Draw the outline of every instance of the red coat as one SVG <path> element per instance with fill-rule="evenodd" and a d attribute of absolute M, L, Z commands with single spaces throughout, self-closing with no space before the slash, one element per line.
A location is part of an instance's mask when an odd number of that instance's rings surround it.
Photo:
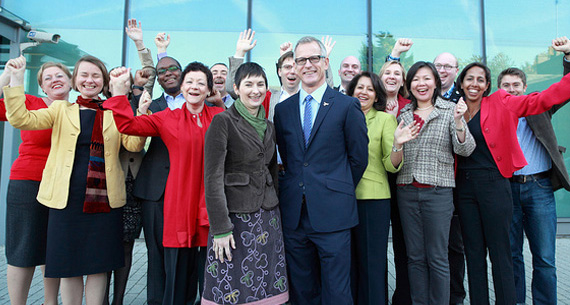
<path fill-rule="evenodd" d="M 570 73 L 562 78 L 560 82 L 554 84 L 542 92 L 536 92 L 523 96 L 516 96 L 508 94 L 505 90 L 500 90 L 487 97 L 484 97 L 481 102 L 481 129 L 487 145 L 496 164 L 503 177 L 510 178 L 514 172 L 524 167 L 527 163 L 518 142 L 516 131 L 518 123 L 518 118 L 542 113 L 549 109 L 554 105 L 563 103 L 570 98 Z"/>
<path fill-rule="evenodd" d="M 205 204 L 204 183 L 204 137 L 214 115 L 223 111 L 222 108 L 205 106 L 199 115 L 190 114 L 185 104 L 181 109 L 172 110 L 168 109 L 151 115 L 145 115 L 134 117 L 130 103 L 124 95 L 108 99 L 104 104 L 104 108 L 113 110 L 115 122 L 120 132 L 126 134 L 144 136 L 160 136 L 169 150 L 170 168 L 164 196 L 164 220 L 163 243 L 164 247 L 181 248 L 187 248 L 207 245 L 209 226 Z M 199 116 L 202 127 L 197 126 L 197 116 Z"/>

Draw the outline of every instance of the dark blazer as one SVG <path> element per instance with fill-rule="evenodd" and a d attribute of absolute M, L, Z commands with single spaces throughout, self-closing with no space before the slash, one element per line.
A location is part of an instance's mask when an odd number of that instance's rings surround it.
<path fill-rule="evenodd" d="M 462 96 L 458 89 L 459 88 L 457 82 L 456 83 L 455 81 L 454 86 L 455 84 L 454 89 L 449 98 L 445 100 L 447 100 L 450 101 L 454 103 L 457 103 Z"/>
<path fill-rule="evenodd" d="M 277 156 L 275 146 L 275 130 L 273 124 L 266 119 L 267 126 L 263 142 L 254 128 L 240 115 L 233 105 L 227 110 L 214 116 L 205 138 L 205 192 L 206 204 L 210 225 L 210 233 L 215 235 L 229 232 L 234 228 L 227 213 L 253 213 L 261 209 L 270 210 L 276 207 L 278 203 L 277 192 Z"/>
<path fill-rule="evenodd" d="M 147 201 L 159 201 L 163 196 L 165 189 L 170 165 L 168 151 L 165 144 L 160 137 L 152 137 L 149 147 L 144 157 L 136 179 L 134 183 L 133 194 L 134 196 Z M 148 109 L 153 113 L 161 111 L 169 107 L 163 94 L 160 98 L 153 100 Z"/>
<path fill-rule="evenodd" d="M 553 106 L 551 109 L 541 114 L 526 117 L 529 126 L 538 140 L 546 149 L 552 160 L 552 165 L 551 178 L 554 191 L 563 187 L 570 192 L 570 179 L 562 155 L 562 153 L 566 151 L 566 147 L 559 146 L 556 137 L 551 121 L 552 115 L 567 103 L 569 102 Z M 563 60 L 564 70 L 564 76 L 570 72 L 570 63 Z"/>
<path fill-rule="evenodd" d="M 279 195 L 283 226 L 294 231 L 299 223 L 303 199 L 305 195 L 308 215 L 313 229 L 318 232 L 332 232 L 350 228 L 358 225 L 358 218 L 355 194 L 355 188 L 365 171 L 368 160 L 368 140 L 365 119 L 357 99 L 342 94 L 327 87 L 320 105 L 312 130 L 307 149 L 305 149 L 299 106 L 299 92 L 276 106 L 274 121 L 277 134 L 277 143 L 285 171 L 279 182 Z"/>

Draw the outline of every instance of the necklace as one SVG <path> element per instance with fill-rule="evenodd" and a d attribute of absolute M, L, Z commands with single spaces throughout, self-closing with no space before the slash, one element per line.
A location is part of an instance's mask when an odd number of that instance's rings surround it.
<path fill-rule="evenodd" d="M 469 116 L 467 123 L 468 122 L 473 118 L 473 116 L 471 111 L 468 106 L 467 112 Z M 479 107 L 480 108 L 475 111 L 475 116 L 479 110 L 481 108 Z"/>
<path fill-rule="evenodd" d="M 423 107 L 417 107 L 416 109 L 421 111 L 423 110 L 427 110 L 432 108 L 433 107 L 435 106 L 432 104 L 429 106 L 421 108 Z"/>

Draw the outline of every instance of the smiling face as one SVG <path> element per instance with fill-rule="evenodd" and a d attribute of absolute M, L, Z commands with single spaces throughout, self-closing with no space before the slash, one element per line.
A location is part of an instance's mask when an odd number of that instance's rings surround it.
<path fill-rule="evenodd" d="M 180 92 L 180 85 L 181 69 L 178 64 L 174 59 L 167 57 L 161 59 L 158 63 L 156 68 L 157 72 L 157 78 L 158 82 L 167 94 L 172 95 L 178 95 Z"/>
<path fill-rule="evenodd" d="M 466 101 L 473 102 L 480 102 L 485 92 L 490 85 L 490 84 L 486 78 L 485 70 L 483 68 L 476 66 L 472 66 L 467 72 L 466 70 L 465 76 L 461 84 L 461 88 L 463 89 L 465 96 Z"/>
<path fill-rule="evenodd" d="M 208 86 L 207 77 L 205 73 L 200 71 L 189 71 L 185 76 L 183 81 L 181 85 L 181 90 L 184 97 L 187 103 L 194 105 L 198 105 L 204 102 L 209 93 Z"/>
<path fill-rule="evenodd" d="M 448 53 L 443 53 L 439 55 L 434 61 L 434 65 L 435 65 L 441 80 L 442 84 L 442 91 L 445 92 L 452 86 L 459 70 L 458 69 L 457 59 L 452 54 Z"/>
<path fill-rule="evenodd" d="M 297 76 L 295 72 L 295 65 L 293 57 L 289 57 L 283 61 L 282 66 L 278 70 L 278 74 L 281 80 L 282 85 L 285 90 L 290 93 L 297 91 L 300 80 Z"/>
<path fill-rule="evenodd" d="M 400 66 L 396 64 L 392 64 L 387 67 L 381 77 L 382 82 L 386 90 L 387 96 L 397 96 L 398 92 L 404 83 L 403 72 Z"/>
<path fill-rule="evenodd" d="M 94 64 L 86 61 L 82 61 L 79 65 L 77 69 L 76 78 L 74 82 L 77 90 L 81 93 L 81 96 L 86 99 L 94 99 L 98 98 L 99 93 L 103 91 L 104 81 L 103 72 Z"/>
<path fill-rule="evenodd" d="M 227 77 L 228 69 L 226 66 L 219 64 L 212 66 L 211 71 L 213 76 L 214 88 L 215 89 L 221 93 L 224 97 L 226 93 L 226 81 Z"/>
<path fill-rule="evenodd" d="M 250 113 L 257 114 L 257 112 L 262 103 L 265 98 L 267 89 L 267 85 L 264 78 L 260 75 L 256 76 L 248 75 L 240 82 L 239 87 L 234 86 L 234 90 Z"/>
<path fill-rule="evenodd" d="M 355 75 L 359 74 L 361 71 L 361 65 L 359 60 L 354 56 L 347 56 L 342 62 L 340 68 L 338 72 L 341 79 L 341 82 L 345 88 L 346 88 Z"/>
<path fill-rule="evenodd" d="M 374 103 L 377 99 L 377 96 L 373 86 L 372 81 L 369 77 L 363 76 L 358 79 L 358 81 L 354 90 L 353 97 L 356 97 L 360 102 L 362 111 L 366 113 L 372 107 Z"/>
<path fill-rule="evenodd" d="M 329 64 L 328 58 L 321 58 L 316 64 L 307 59 L 304 65 L 295 64 L 295 70 L 297 75 L 300 79 L 304 90 L 309 93 L 311 93 L 325 83 L 325 72 L 328 68 Z M 309 58 L 313 56 L 322 56 L 322 51 L 317 42 L 311 42 L 299 44 L 295 50 L 295 59 L 305 58 Z"/>
<path fill-rule="evenodd" d="M 410 85 L 410 89 L 411 93 L 416 99 L 419 103 L 431 103 L 436 87 L 436 82 L 432 70 L 427 67 L 423 67 L 418 69 L 416 73 L 413 77 Z"/>
<path fill-rule="evenodd" d="M 41 89 L 45 92 L 49 99 L 54 100 L 67 100 L 71 89 L 71 80 L 64 71 L 57 67 L 50 67 L 43 70 L 41 77 Z"/>
<path fill-rule="evenodd" d="M 499 85 L 499 89 L 503 89 L 506 91 L 510 94 L 518 96 L 523 95 L 526 91 L 527 87 L 523 82 L 523 81 L 520 76 L 506 74 L 502 77 L 501 82 Z"/>

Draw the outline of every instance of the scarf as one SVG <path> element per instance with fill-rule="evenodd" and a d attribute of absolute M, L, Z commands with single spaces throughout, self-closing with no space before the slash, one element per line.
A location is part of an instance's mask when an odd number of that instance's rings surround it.
<path fill-rule="evenodd" d="M 253 116 L 248 110 L 239 98 L 234 102 L 234 106 L 240 115 L 255 129 L 261 140 L 263 143 L 265 133 L 267 126 L 265 119 L 265 111 L 264 107 L 260 105 L 257 116 Z"/>
<path fill-rule="evenodd" d="M 91 137 L 88 169 L 87 178 L 86 192 L 83 210 L 84 213 L 93 213 L 110 212 L 110 207 L 107 194 L 105 169 L 104 148 L 104 143 L 102 130 L 103 124 L 103 111 L 101 107 L 103 102 L 98 100 L 92 100 L 85 99 L 80 96 L 77 99 L 77 104 L 87 108 L 96 110 L 96 114 Z"/>

